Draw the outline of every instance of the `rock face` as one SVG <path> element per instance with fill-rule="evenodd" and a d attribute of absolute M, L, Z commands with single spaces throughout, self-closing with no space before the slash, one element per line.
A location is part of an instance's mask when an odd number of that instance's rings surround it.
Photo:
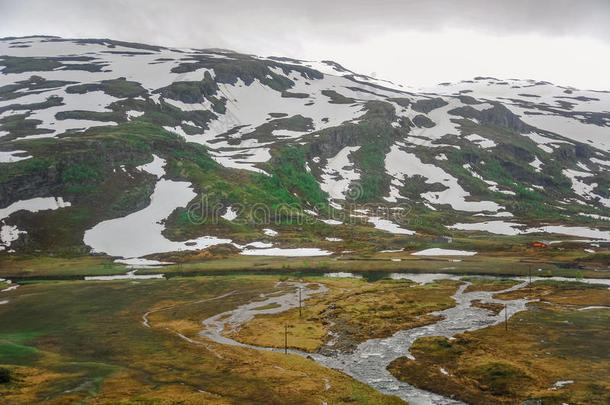
<path fill-rule="evenodd" d="M 435 126 L 435 123 L 427 117 L 423 115 L 418 115 L 414 117 L 412 121 L 415 126 L 419 127 L 430 128 Z"/>
<path fill-rule="evenodd" d="M 23 200 L 38 197 L 43 197 L 57 195 L 62 189 L 61 179 L 57 172 L 57 169 L 53 166 L 49 166 L 46 170 L 42 169 L 38 172 L 30 174 L 12 177 L 4 182 L 0 183 L 0 206 L 5 207 L 16 201 L 23 199 Z"/>
<path fill-rule="evenodd" d="M 427 114 L 433 110 L 444 106 L 448 104 L 448 102 L 441 98 L 433 98 L 429 99 L 424 99 L 418 100 L 412 104 L 412 110 L 422 113 Z"/>
<path fill-rule="evenodd" d="M 187 182 L 199 199 L 205 195 L 225 213 L 229 204 L 243 204 L 244 233 L 257 231 L 252 207 L 291 206 L 309 210 L 318 205 L 325 213 L 329 204 L 356 203 L 392 210 L 407 205 L 418 215 L 417 232 L 443 235 L 450 221 L 475 222 L 491 215 L 514 218 L 515 225 L 534 218 L 558 225 L 603 227 L 610 201 L 610 112 L 610 93 L 583 91 L 530 80 L 502 80 L 486 77 L 416 90 L 355 73 L 331 61 L 311 62 L 287 58 L 265 58 L 218 50 L 183 50 L 105 40 L 69 40 L 51 37 L 0 39 L 0 210 L 16 202 L 38 197 L 62 197 L 73 204 L 68 208 L 40 215 L 40 223 L 19 219 L 23 212 L 0 218 L 1 224 L 24 227 L 22 235 L 35 242 L 39 236 L 51 240 L 51 229 L 61 229 L 64 235 L 80 235 L 97 223 L 147 207 L 156 182 L 163 180 Z M 193 224 L 188 217 L 188 207 L 178 207 L 163 221 L 164 233 L 178 239 L 230 234 L 238 229 L 220 221 Z M 159 159 L 166 163 L 160 177 L 141 168 Z M 208 206 L 206 216 L 215 211 Z"/>
<path fill-rule="evenodd" d="M 358 127 L 351 125 L 345 125 L 338 127 L 328 129 L 315 140 L 311 144 L 310 152 L 311 156 L 318 156 L 324 158 L 329 158 L 336 155 L 342 148 L 349 146 L 355 146 L 359 145 L 359 131 Z"/>
<path fill-rule="evenodd" d="M 503 105 L 495 102 L 491 108 L 480 110 L 474 108 L 470 106 L 462 107 L 449 111 L 450 114 L 466 118 L 478 120 L 480 123 L 490 125 L 501 127 L 518 133 L 527 133 L 536 129 L 526 124 L 516 115 Z"/>
<path fill-rule="evenodd" d="M 526 124 L 506 107 L 495 102 L 493 108 L 481 111 L 479 116 L 482 123 L 494 125 L 509 129 L 521 133 L 526 133 L 533 129 L 532 127 Z"/>

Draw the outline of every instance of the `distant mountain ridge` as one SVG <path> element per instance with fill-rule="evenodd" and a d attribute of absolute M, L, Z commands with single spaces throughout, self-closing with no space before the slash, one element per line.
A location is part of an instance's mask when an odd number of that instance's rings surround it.
<path fill-rule="evenodd" d="M 279 57 L 260 57 L 216 49 L 178 49 L 100 39 L 68 39 L 38 36 L 0 39 L 0 256 L 12 252 L 102 253 L 128 258 L 222 246 L 230 254 L 260 249 L 311 248 L 318 254 L 339 253 L 348 249 L 372 249 L 430 241 L 443 234 L 461 237 L 570 237 L 610 240 L 610 93 L 555 86 L 548 82 L 484 77 L 440 85 L 420 91 L 352 72 L 332 61 L 315 62 Z"/>

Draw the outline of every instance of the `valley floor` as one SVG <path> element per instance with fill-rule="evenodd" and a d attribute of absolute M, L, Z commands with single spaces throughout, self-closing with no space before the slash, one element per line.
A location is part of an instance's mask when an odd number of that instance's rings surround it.
<path fill-rule="evenodd" d="M 446 259 L 392 262 L 406 264 L 420 271 L 398 276 L 381 265 L 376 271 L 353 274 L 338 271 L 368 269 L 383 263 L 378 260 L 327 264 L 326 272 L 309 273 L 305 270 L 323 265 L 316 258 L 277 261 L 272 258 L 250 258 L 249 266 L 264 274 L 245 274 L 231 271 L 231 266 L 246 265 L 240 257 L 215 270 L 210 264 L 186 264 L 158 269 L 139 270 L 136 274 L 163 272 L 170 278 L 146 280 L 84 281 L 81 276 L 123 273 L 125 269 L 99 256 L 70 260 L 31 258 L 12 262 L 12 276 L 18 284 L 0 281 L 0 386 L 0 404 L 44 403 L 233 404 L 263 403 L 268 404 L 397 404 L 406 402 L 369 382 L 357 368 L 363 346 L 382 347 L 410 331 L 425 331 L 409 338 L 412 344 L 393 350 L 404 355 L 389 362 L 387 377 L 400 388 L 395 394 L 423 395 L 442 405 L 456 402 L 518 404 L 529 398 L 541 399 L 543 404 L 575 404 L 606 403 L 610 397 L 610 358 L 608 354 L 610 292 L 607 279 L 598 281 L 604 285 L 574 281 L 540 280 L 529 285 L 522 278 L 530 265 L 506 258 L 494 263 L 479 257 L 451 263 Z M 435 336 L 438 327 L 456 314 L 475 313 L 484 322 L 466 332 L 457 328 L 450 336 Z M 439 272 L 439 266 L 458 266 L 469 263 L 468 273 L 512 273 L 512 278 L 426 274 Z M 504 301 L 513 307 L 506 332 L 503 322 Z M 544 269 L 556 276 L 571 275 L 559 266 Z M 606 273 L 584 271 L 602 278 Z M 299 312 L 298 287 L 303 298 Z M 282 353 L 286 343 L 289 353 Z"/>

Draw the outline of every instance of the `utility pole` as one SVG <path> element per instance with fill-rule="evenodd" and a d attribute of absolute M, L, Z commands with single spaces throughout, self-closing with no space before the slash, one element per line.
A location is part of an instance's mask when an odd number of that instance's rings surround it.
<path fill-rule="evenodd" d="M 530 295 L 532 294 L 531 275 L 531 265 L 529 265 L 529 285 Z"/>
<path fill-rule="evenodd" d="M 507 304 L 505 304 L 505 331 L 508 331 L 508 327 L 507 320 L 508 319 L 507 312 Z"/>
<path fill-rule="evenodd" d="M 302 315 L 302 307 L 301 292 L 302 290 L 300 286 L 299 288 L 299 316 L 301 319 Z"/>
<path fill-rule="evenodd" d="M 287 335 L 288 325 L 286 324 L 284 325 L 285 337 L 285 354 L 287 354 Z"/>

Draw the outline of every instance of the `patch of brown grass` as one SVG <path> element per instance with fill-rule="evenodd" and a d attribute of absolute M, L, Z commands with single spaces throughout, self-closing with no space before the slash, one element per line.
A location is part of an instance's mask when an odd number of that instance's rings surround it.
<path fill-rule="evenodd" d="M 329 330 L 340 336 L 335 347 L 341 350 L 349 350 L 359 343 L 368 339 L 387 337 L 398 331 L 426 325 L 438 321 L 438 317 L 428 315 L 432 312 L 452 307 L 455 303 L 451 297 L 457 290 L 459 282 L 445 281 L 422 286 L 416 286 L 408 281 L 385 280 L 369 283 L 360 279 L 326 279 L 322 281 L 329 289 L 328 293 L 308 299 L 299 318 L 298 308 L 276 314 L 264 314 L 258 315 L 235 332 L 231 333 L 231 337 L 242 342 L 267 347 L 284 348 L 284 325 L 288 325 L 288 347 L 313 352 L 325 344 L 329 338 Z"/>
<path fill-rule="evenodd" d="M 511 280 L 503 279 L 499 279 L 471 278 L 467 280 L 472 283 L 465 289 L 465 293 L 477 291 L 499 291 L 507 289 L 515 285 L 519 284 L 519 282 Z"/>
<path fill-rule="evenodd" d="M 502 324 L 455 336 L 457 340 L 450 340 L 443 337 L 430 337 L 417 339 L 410 350 L 416 360 L 401 358 L 390 364 L 389 369 L 395 376 L 421 388 L 458 398 L 471 404 L 517 404 L 534 397 L 550 404 L 594 404 L 610 403 L 610 352 L 606 349 L 609 336 L 610 311 L 603 309 L 580 311 L 575 308 L 567 308 L 564 304 L 589 306 L 609 301 L 610 293 L 607 289 L 584 288 L 574 289 L 574 285 L 536 285 L 534 289 L 536 295 L 545 299 L 546 303 L 534 304 L 533 309 L 516 314 L 509 322 L 508 333 Z M 499 295 L 505 298 L 520 296 L 529 292 L 521 290 Z M 566 385 L 562 388 L 552 389 L 556 381 L 574 380 L 573 384 Z M 441 368 L 447 371 L 449 375 L 442 374 Z"/>
<path fill-rule="evenodd" d="M 480 300 L 472 300 L 471 302 L 471 306 L 480 308 L 488 310 L 491 313 L 495 315 L 499 314 L 504 308 L 504 305 L 497 303 L 485 303 Z"/>

